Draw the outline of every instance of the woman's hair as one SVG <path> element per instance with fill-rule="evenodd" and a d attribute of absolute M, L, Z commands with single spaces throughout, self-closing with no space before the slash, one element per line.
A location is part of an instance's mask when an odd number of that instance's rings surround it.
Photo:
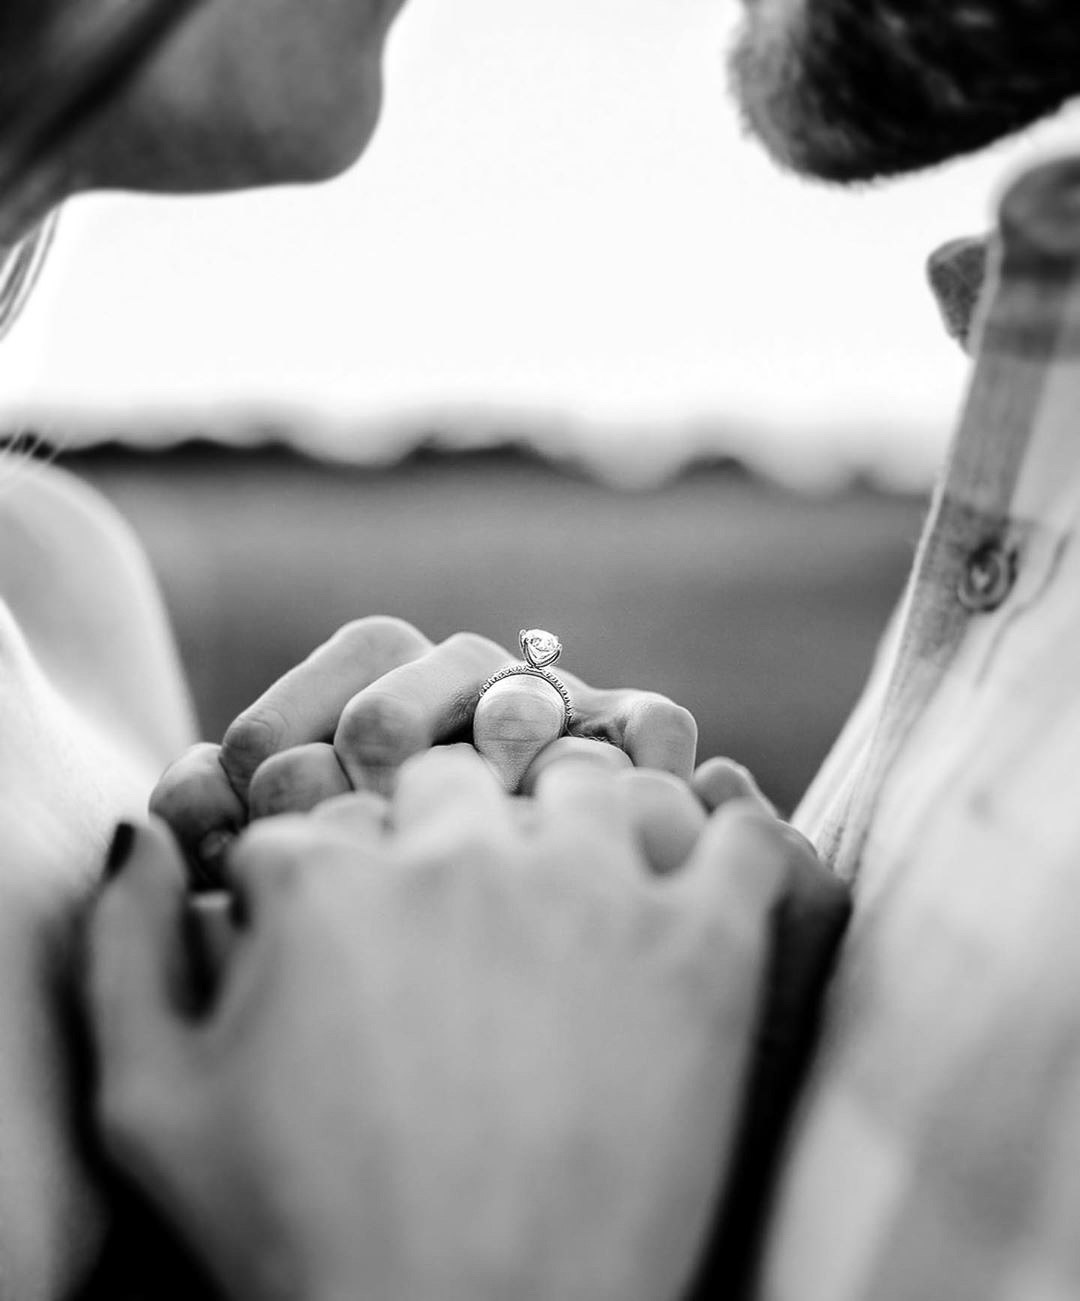
<path fill-rule="evenodd" d="M 37 280 L 51 244 L 57 220 L 55 212 L 48 216 L 14 246 L 0 249 L 0 342 L 15 323 Z M 37 432 L 25 432 L 0 427 L 0 492 L 6 492 L 31 459 L 40 454 L 46 443 Z"/>
<path fill-rule="evenodd" d="M 53 237 L 57 218 L 54 212 L 48 216 L 27 235 L 12 247 L 5 250 L 0 249 L 0 341 L 5 336 L 19 315 L 38 277 Z"/>

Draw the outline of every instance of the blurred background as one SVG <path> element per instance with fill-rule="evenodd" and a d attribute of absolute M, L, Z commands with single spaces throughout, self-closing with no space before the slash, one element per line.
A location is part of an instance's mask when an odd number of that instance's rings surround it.
<path fill-rule="evenodd" d="M 406 616 L 436 638 L 466 626 L 511 643 L 521 625 L 551 626 L 565 639 L 567 666 L 596 682 L 652 686 L 694 708 L 702 724 L 702 753 L 726 752 L 751 765 L 785 808 L 796 800 L 861 686 L 877 638 L 909 565 L 926 496 L 961 399 L 966 364 L 941 331 L 922 271 L 928 252 L 947 239 L 987 228 L 1000 189 L 1030 156 L 1060 150 L 1076 129 L 1065 119 L 1007 148 L 896 186 L 840 193 L 782 177 L 743 136 L 725 90 L 723 61 L 737 7 L 722 0 L 413 0 L 390 47 L 385 118 L 370 153 L 350 175 L 327 187 L 192 202 L 109 196 L 71 205 L 37 294 L 2 351 L 0 406 L 5 433 L 42 436 L 117 503 L 143 537 L 163 582 L 209 735 L 343 620 L 378 611 Z"/>

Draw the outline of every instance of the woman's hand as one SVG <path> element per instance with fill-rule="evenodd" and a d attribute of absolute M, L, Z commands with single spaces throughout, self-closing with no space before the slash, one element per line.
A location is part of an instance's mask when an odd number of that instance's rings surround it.
<path fill-rule="evenodd" d="M 150 810 L 170 824 L 192 861 L 206 856 L 207 847 L 256 818 L 278 813 L 307 811 L 329 798 L 357 789 L 387 795 L 402 763 L 432 745 L 472 738 L 511 791 L 528 787 L 532 765 L 562 728 L 562 704 L 554 688 L 533 678 L 517 677 L 498 684 L 485 695 L 474 738 L 472 731 L 481 685 L 517 656 L 485 638 L 463 632 L 436 646 L 406 622 L 375 616 L 349 624 L 278 681 L 230 726 L 221 745 L 196 745 L 168 770 L 154 793 Z M 633 764 L 689 779 L 694 763 L 698 729 L 689 712 L 654 692 L 593 689 L 559 668 L 574 703 L 574 733 L 578 747 L 604 740 L 621 750 Z"/>
<path fill-rule="evenodd" d="M 530 800 L 511 800 L 469 747 L 438 748 L 404 765 L 391 801 L 368 793 L 335 799 L 311 816 L 267 819 L 241 835 L 228 856 L 237 928 L 211 1007 L 200 1010 L 189 1000 L 185 880 L 180 855 L 163 830 L 141 831 L 127 867 L 105 891 L 91 928 L 91 1014 L 100 1054 L 99 1117 L 108 1149 L 206 1259 L 230 1295 L 244 1301 L 377 1297 L 392 1301 L 494 1301 L 507 1296 L 659 1301 L 679 1295 L 693 1268 L 730 1160 L 755 1050 L 758 1018 L 776 969 L 776 917 L 785 909 L 803 921 L 784 958 L 792 969 L 818 966 L 843 926 L 842 895 L 814 869 L 812 851 L 750 799 L 727 800 L 698 836 L 682 869 L 657 876 L 650 846 L 660 775 L 572 761 L 547 765 Z"/>

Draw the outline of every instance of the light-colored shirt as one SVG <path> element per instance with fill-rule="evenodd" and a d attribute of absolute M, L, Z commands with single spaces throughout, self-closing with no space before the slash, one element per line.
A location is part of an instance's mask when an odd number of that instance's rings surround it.
<path fill-rule="evenodd" d="M 796 819 L 855 892 L 854 918 L 827 1008 L 821 1046 L 794 1123 L 770 1224 L 758 1295 L 770 1301 L 1043 1301 L 1080 1297 L 1080 159 L 1041 166 L 1014 186 L 1004 201 L 979 323 L 970 391 L 907 591 L 862 702 Z"/>

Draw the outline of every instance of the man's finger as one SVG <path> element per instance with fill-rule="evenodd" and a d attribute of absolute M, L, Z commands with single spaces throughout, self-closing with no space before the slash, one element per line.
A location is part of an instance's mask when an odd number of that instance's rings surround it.
<path fill-rule="evenodd" d="M 849 915 L 848 893 L 840 881 L 822 867 L 809 843 L 785 824 L 774 824 L 773 839 L 786 864 L 780 897 L 767 910 L 769 951 L 764 965 L 765 981 L 757 997 L 758 1034 L 745 1089 L 746 1102 L 726 1185 L 736 1193 L 722 1200 L 723 1211 L 711 1233 L 709 1251 L 702 1263 L 701 1279 L 744 1280 L 752 1269 L 760 1239 L 762 1209 L 770 1204 L 770 1181 L 776 1171 L 788 1121 L 818 1034 L 821 1003 Z M 737 818 L 749 811 L 753 822 L 755 803 L 727 804 Z M 719 851 L 730 853 L 734 847 L 729 837 Z M 723 811 L 712 820 L 718 824 L 724 817 Z"/>
<path fill-rule="evenodd" d="M 730 801 L 708 820 L 683 871 L 674 875 L 668 888 L 702 919 L 708 928 L 720 927 L 716 942 L 719 949 L 729 944 L 763 951 L 771 937 L 772 916 L 786 892 L 789 878 L 788 847 L 780 832 L 781 824 L 761 812 L 755 801 Z"/>
<path fill-rule="evenodd" d="M 235 841 L 223 861 L 225 883 L 233 898 L 233 915 L 241 930 L 266 930 L 275 914 L 293 906 L 306 878 L 340 857 L 339 851 L 348 838 L 338 828 L 305 815 L 293 814 L 256 821 Z"/>
<path fill-rule="evenodd" d="M 249 816 L 253 819 L 293 812 L 308 812 L 327 800 L 347 793 L 352 789 L 333 747 L 325 742 L 314 742 L 280 752 L 263 762 L 251 778 L 248 796 Z"/>
<path fill-rule="evenodd" d="M 312 819 L 335 827 L 366 843 L 380 843 L 385 836 L 389 825 L 389 803 L 386 799 L 371 792 L 349 792 L 326 801 L 312 811 Z"/>
<path fill-rule="evenodd" d="M 486 835 L 510 835 L 514 826 L 509 798 L 488 763 L 468 744 L 436 748 L 412 759 L 402 768 L 391 804 L 391 820 L 396 831 L 412 839 L 430 838 L 435 845 L 443 844 L 448 836 L 468 836 L 473 829 Z"/>
<path fill-rule="evenodd" d="M 781 1028 L 803 1026 L 821 992 L 850 916 L 850 894 L 841 880 L 821 865 L 813 848 L 807 840 L 791 827 L 782 824 L 781 833 L 787 845 L 788 877 L 787 888 L 776 915 L 776 959 L 772 993 L 772 1023 Z"/>
<path fill-rule="evenodd" d="M 361 619 L 345 626 L 300 664 L 288 672 L 234 721 L 225 734 L 220 763 L 236 793 L 246 798 L 249 783 L 256 770 L 272 755 L 295 746 L 332 739 L 343 709 L 356 693 L 398 667 L 418 658 L 431 648 L 431 642 L 416 629 L 401 620 L 379 616 Z"/>
<path fill-rule="evenodd" d="M 110 877 L 89 919 L 87 984 L 90 1022 L 97 1043 L 104 1083 L 122 1085 L 129 1075 L 167 1055 L 181 1033 L 185 1003 L 190 991 L 190 974 L 185 945 L 186 882 L 183 859 L 170 833 L 160 824 L 136 828 L 125 825 L 118 830 L 109 868 Z"/>
<path fill-rule="evenodd" d="M 598 739 L 587 739 L 576 737 L 562 737 L 548 744 L 536 758 L 522 780 L 521 789 L 523 794 L 530 795 L 536 792 L 545 774 L 551 769 L 564 763 L 591 765 L 598 771 L 612 774 L 630 771 L 632 762 L 627 754 L 617 746 Z"/>
<path fill-rule="evenodd" d="M 341 764 L 355 789 L 390 795 L 398 769 L 406 760 L 440 742 L 454 738 L 471 724 L 481 685 L 508 660 L 507 652 L 495 643 L 473 634 L 456 634 L 422 657 L 391 671 L 352 698 L 343 710 L 333 741 Z"/>
<path fill-rule="evenodd" d="M 593 857 L 603 847 L 603 860 L 623 864 L 632 863 L 644 870 L 645 862 L 633 829 L 629 812 L 629 791 L 625 784 L 618 780 L 619 772 L 606 765 L 587 758 L 566 758 L 550 765 L 541 772 L 535 787 L 535 800 L 541 824 L 551 830 L 555 837 L 569 844 L 580 843 Z M 601 749 L 586 742 L 577 742 L 582 746 Z M 602 864 L 581 863 L 583 869 Z"/>

